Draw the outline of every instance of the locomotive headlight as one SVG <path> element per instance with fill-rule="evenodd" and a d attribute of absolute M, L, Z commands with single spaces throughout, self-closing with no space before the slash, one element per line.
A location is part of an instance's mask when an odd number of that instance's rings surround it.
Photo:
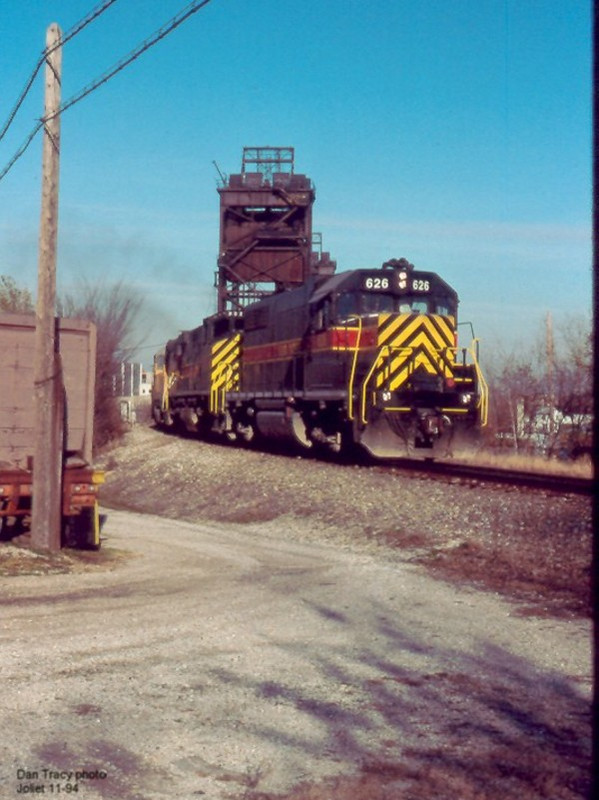
<path fill-rule="evenodd" d="M 472 394 L 470 393 L 463 393 L 461 394 L 460 395 L 460 401 L 463 405 L 467 405 L 471 402 L 472 398 Z"/>

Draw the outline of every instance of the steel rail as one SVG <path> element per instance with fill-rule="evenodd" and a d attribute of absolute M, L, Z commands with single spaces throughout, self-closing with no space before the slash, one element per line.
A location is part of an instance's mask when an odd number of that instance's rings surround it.
<path fill-rule="evenodd" d="M 548 473 L 539 473 L 473 464 L 432 460 L 404 459 L 395 459 L 384 463 L 371 462 L 376 466 L 386 471 L 390 468 L 403 469 L 407 471 L 418 472 L 428 475 L 434 475 L 440 478 L 460 478 L 485 482 L 506 484 L 532 489 L 551 491 L 570 494 L 593 495 L 596 484 L 594 478 L 586 478 Z"/>

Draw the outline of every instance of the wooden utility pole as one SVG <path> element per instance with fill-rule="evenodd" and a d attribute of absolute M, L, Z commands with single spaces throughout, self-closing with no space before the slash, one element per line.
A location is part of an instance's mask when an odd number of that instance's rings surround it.
<path fill-rule="evenodd" d="M 60 106 L 62 48 L 58 47 L 46 56 L 45 86 L 41 216 L 40 221 L 34 369 L 35 404 L 35 446 L 33 466 L 32 544 L 40 549 L 57 550 L 61 547 L 62 459 L 63 425 L 64 407 L 61 369 L 56 336 L 56 270 L 60 136 L 60 117 L 57 113 Z M 54 23 L 48 27 L 46 34 L 46 49 L 51 49 L 60 41 L 62 33 L 58 25 Z"/>

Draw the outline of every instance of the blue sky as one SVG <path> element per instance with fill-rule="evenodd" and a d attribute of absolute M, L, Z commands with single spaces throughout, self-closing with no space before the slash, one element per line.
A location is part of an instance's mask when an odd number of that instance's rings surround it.
<path fill-rule="evenodd" d="M 507 349 L 538 335 L 549 310 L 558 324 L 564 316 L 591 314 L 591 3 L 586 0 L 290 0 L 214 0 L 105 85 L 63 114 L 62 123 L 58 272 L 59 292 L 71 291 L 80 276 L 91 282 L 123 280 L 144 299 L 140 355 L 148 364 L 155 345 L 198 322 L 216 308 L 213 281 L 218 245 L 218 200 L 214 159 L 224 173 L 239 172 L 243 145 L 295 146 L 295 171 L 309 174 L 317 189 L 313 223 L 341 270 L 377 266 L 389 258 L 405 256 L 418 267 L 436 271 L 459 291 L 461 319 L 472 321 L 484 347 Z M 186 6 L 184 0 L 120 0 L 63 47 L 63 99 L 70 98 Z M 67 32 L 98 0 L 7 0 L 0 5 L 0 126 L 4 122 L 44 47 L 46 26 L 55 20 Z M 40 197 L 41 139 L 39 135 L 0 184 L 0 271 L 35 291 Z M 0 148 L 0 169 L 7 163 L 43 112 L 43 85 L 41 72 Z"/>

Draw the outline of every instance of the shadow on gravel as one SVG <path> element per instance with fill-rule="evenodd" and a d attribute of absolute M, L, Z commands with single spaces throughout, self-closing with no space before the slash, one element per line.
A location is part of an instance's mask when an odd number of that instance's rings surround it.
<path fill-rule="evenodd" d="M 151 786 L 153 791 L 164 790 L 164 797 L 168 796 L 169 784 L 168 776 L 149 762 L 122 746 L 105 739 L 86 740 L 83 748 L 71 748 L 66 743 L 57 741 L 49 742 L 38 748 L 36 754 L 46 769 L 76 773 L 69 782 L 58 783 L 49 781 L 44 785 L 50 793 L 63 793 L 72 797 L 85 797 L 88 790 L 93 790 L 107 800 L 147 800 L 147 787 Z"/>
<path fill-rule="evenodd" d="M 558 800 L 580 800 L 588 796 L 590 768 L 590 703 L 560 674 L 543 670 L 482 638 L 474 654 L 443 646 L 436 637 L 427 639 L 409 618 L 394 618 L 385 605 L 372 604 L 368 621 L 331 602 L 310 602 L 310 617 L 293 640 L 262 632 L 261 654 L 272 667 L 272 675 L 247 657 L 257 653 L 207 649 L 199 638 L 186 652 L 184 665 L 179 653 L 159 657 L 163 719 L 160 736 L 169 739 L 181 735 L 197 744 L 182 765 L 152 759 L 153 747 L 162 740 L 152 739 L 147 759 L 89 729 L 92 736 L 76 738 L 77 720 L 105 718 L 103 729 L 110 724 L 111 698 L 73 698 L 73 705 L 57 721 L 53 736 L 35 749 L 34 755 L 50 770 L 104 770 L 107 776 L 87 783 L 105 799 L 144 800 L 149 796 L 179 797 L 177 775 L 198 780 L 197 796 L 201 796 L 200 776 L 210 774 L 224 787 L 222 796 L 244 800 Z M 304 784 L 281 796 L 264 792 L 265 780 L 273 770 L 281 774 L 282 764 L 293 764 L 296 773 L 324 767 L 318 774 L 347 773 L 318 783 Z M 146 654 L 124 660 L 115 678 L 146 674 L 150 665 Z M 229 743 L 207 772 L 203 744 L 207 735 L 212 743 Z M 140 704 L 155 696 L 156 686 L 150 679 L 138 695 Z M 265 762 L 263 753 L 276 753 L 279 763 Z M 281 670 L 281 665 L 294 665 L 294 672 Z M 245 759 L 246 773 L 239 766 Z"/>
<path fill-rule="evenodd" d="M 290 707 L 309 717 L 323 733 L 319 741 L 298 734 L 298 727 L 289 730 L 254 724 L 245 729 L 253 736 L 301 751 L 307 759 L 324 758 L 355 766 L 355 773 L 314 784 L 303 784 L 290 793 L 278 795 L 245 789 L 243 800 L 426 800 L 577 800 L 588 797 L 590 769 L 590 705 L 559 675 L 536 669 L 529 663 L 488 642 L 481 642 L 478 655 L 465 655 L 407 635 L 381 614 L 377 624 L 359 648 L 326 650 L 306 643 L 271 642 L 305 663 L 309 675 L 316 666 L 324 681 L 332 681 L 346 690 L 340 703 L 309 691 L 299 673 L 294 681 L 260 680 L 221 668 L 211 673 L 234 691 L 252 692 L 262 703 Z M 335 608 L 322 607 L 316 610 L 334 625 L 352 625 Z M 385 656 L 376 643 L 385 640 Z M 389 658 L 389 643 L 398 657 Z M 434 667 L 430 672 L 422 668 L 427 661 Z"/>

